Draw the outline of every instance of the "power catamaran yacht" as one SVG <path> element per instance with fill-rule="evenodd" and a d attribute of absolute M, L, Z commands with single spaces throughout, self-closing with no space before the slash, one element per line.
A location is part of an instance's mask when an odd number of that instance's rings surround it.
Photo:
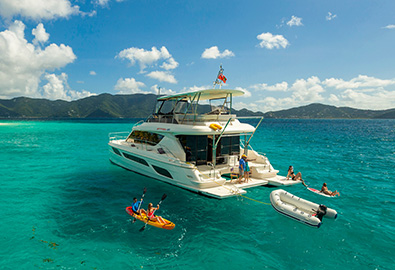
<path fill-rule="evenodd" d="M 250 145 L 250 141 L 263 118 L 263 116 L 256 127 L 239 121 L 250 117 L 238 117 L 232 113 L 232 97 L 242 96 L 244 92 L 239 90 L 219 89 L 208 89 L 167 96 L 158 96 L 155 112 L 145 120 L 135 124 L 130 133 L 110 133 L 109 149 L 111 162 L 119 166 L 143 175 L 169 183 L 197 193 L 216 198 L 225 198 L 246 193 L 246 189 L 258 186 L 267 185 L 281 186 L 301 183 L 300 181 L 286 180 L 286 177 L 277 175 L 279 171 L 274 169 L 266 156 L 255 151 Z M 250 181 L 238 183 L 239 159 L 244 153 L 247 157 L 250 169 Z"/>

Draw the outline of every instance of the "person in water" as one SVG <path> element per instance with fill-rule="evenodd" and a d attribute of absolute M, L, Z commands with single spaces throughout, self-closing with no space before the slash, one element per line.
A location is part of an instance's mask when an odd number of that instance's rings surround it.
<path fill-rule="evenodd" d="M 295 175 L 294 171 L 293 166 L 289 166 L 288 172 L 287 174 L 287 178 L 285 179 L 289 180 L 289 178 L 290 178 L 295 181 L 296 181 L 300 180 L 305 187 L 307 187 L 307 186 L 302 178 L 302 176 L 301 172 L 299 172 Z"/>
<path fill-rule="evenodd" d="M 333 192 L 329 190 L 328 191 L 327 184 L 325 183 L 323 183 L 323 185 L 321 189 L 321 192 L 328 195 L 332 196 L 336 196 L 336 195 L 340 196 L 339 192 L 336 190 Z"/>
<path fill-rule="evenodd" d="M 242 183 L 242 179 L 245 175 L 246 166 L 246 162 L 247 156 L 243 154 L 239 161 L 239 177 L 238 182 L 241 183 Z"/>
<path fill-rule="evenodd" d="M 159 209 L 159 203 L 155 209 L 155 206 L 154 208 L 152 203 L 149 203 L 148 206 L 147 213 L 148 211 L 147 215 L 150 221 L 155 221 L 163 224 L 167 224 L 166 223 L 162 217 L 154 215 L 154 212 Z"/>
<path fill-rule="evenodd" d="M 135 214 L 140 215 L 142 213 L 146 213 L 144 209 L 141 208 L 141 206 L 143 199 L 142 199 L 139 201 L 138 202 L 136 197 L 133 198 L 132 210 Z"/>

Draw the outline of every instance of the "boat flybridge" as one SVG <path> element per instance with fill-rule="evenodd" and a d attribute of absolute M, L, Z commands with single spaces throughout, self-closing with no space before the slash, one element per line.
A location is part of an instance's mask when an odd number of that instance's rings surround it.
<path fill-rule="evenodd" d="M 169 96 L 158 97 L 155 112 L 145 120 L 135 124 L 130 133 L 110 133 L 109 149 L 111 162 L 119 166 L 146 176 L 166 182 L 210 197 L 223 198 L 244 194 L 247 188 L 265 185 L 273 185 L 278 186 L 296 184 L 301 182 L 288 180 L 283 176 L 277 176 L 278 171 L 273 168 L 265 154 L 260 154 L 251 148 L 250 141 L 262 120 L 262 117 L 256 127 L 239 121 L 247 117 L 238 117 L 232 113 L 232 97 L 242 96 L 245 92 L 238 90 L 216 89 L 208 89 Z M 250 170 L 250 181 L 238 183 L 239 161 L 242 154 L 246 154 Z"/>

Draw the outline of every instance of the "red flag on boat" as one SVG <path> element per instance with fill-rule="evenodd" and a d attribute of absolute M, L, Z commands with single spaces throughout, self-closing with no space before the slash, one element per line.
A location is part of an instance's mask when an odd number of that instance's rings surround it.
<path fill-rule="evenodd" d="M 227 79 L 223 74 L 219 74 L 218 79 L 222 80 L 225 84 L 227 80 Z"/>

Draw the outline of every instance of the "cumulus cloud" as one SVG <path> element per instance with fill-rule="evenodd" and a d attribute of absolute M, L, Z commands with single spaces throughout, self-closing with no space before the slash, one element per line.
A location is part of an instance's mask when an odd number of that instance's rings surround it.
<path fill-rule="evenodd" d="M 277 48 L 277 49 L 281 47 L 284 48 L 286 48 L 289 44 L 288 40 L 286 39 L 281 35 L 274 35 L 268 32 L 269 33 L 263 33 L 257 36 L 257 39 L 262 41 L 259 44 L 260 47 L 270 49 Z"/>
<path fill-rule="evenodd" d="M 156 79 L 162 82 L 166 82 L 176 84 L 177 82 L 177 81 L 173 75 L 166 71 L 153 71 L 146 75 L 147 76 L 151 78 Z"/>
<path fill-rule="evenodd" d="M 68 81 L 68 77 L 66 73 L 62 73 L 59 75 L 46 73 L 43 78 L 48 81 L 43 87 L 43 92 L 42 97 L 53 100 L 61 99 L 64 100 L 72 100 L 84 98 L 89 96 L 96 95 L 96 94 L 90 92 L 85 90 L 81 91 L 76 91 L 69 88 Z"/>
<path fill-rule="evenodd" d="M 303 19 L 295 16 L 292 16 L 290 21 L 287 22 L 287 25 L 291 27 L 294 26 L 303 26 L 303 23 L 301 22 L 302 20 Z"/>
<path fill-rule="evenodd" d="M 323 81 L 323 84 L 329 87 L 333 87 L 337 89 L 347 89 L 368 88 L 376 88 L 388 86 L 393 85 L 395 85 L 395 80 L 384 80 L 377 78 L 371 77 L 364 75 L 359 75 L 359 76 L 348 81 L 346 81 L 342 79 L 330 78 Z"/>
<path fill-rule="evenodd" d="M 43 44 L 47 42 L 49 38 L 49 35 L 46 31 L 42 23 L 39 23 L 36 28 L 35 27 L 32 31 L 32 33 L 35 37 L 33 40 L 33 44 L 37 45 L 39 44 Z"/>
<path fill-rule="evenodd" d="M 232 105 L 232 106 L 234 109 L 239 110 L 246 108 L 251 111 L 262 111 L 262 106 L 258 104 L 252 103 L 247 103 L 249 104 L 242 102 L 234 102 Z"/>
<path fill-rule="evenodd" d="M 305 105 L 311 103 L 322 102 L 325 100 L 322 94 L 325 92 L 318 77 L 314 76 L 307 79 L 299 79 L 294 82 L 286 91 L 292 92 L 290 96 L 283 98 L 266 97 L 262 100 L 256 102 L 263 104 L 261 108 L 262 108 L 264 112 L 283 109 L 292 107 Z M 288 84 L 284 82 L 283 83 L 277 84 L 284 88 Z M 266 88 L 263 90 L 267 90 Z"/>
<path fill-rule="evenodd" d="M 226 49 L 221 53 L 218 48 L 217 46 L 212 46 L 211 48 L 205 49 L 201 56 L 201 58 L 208 59 L 210 59 L 225 58 L 234 56 L 234 53 L 231 51 Z"/>
<path fill-rule="evenodd" d="M 240 87 L 236 87 L 235 90 L 240 90 L 244 92 L 244 95 L 242 97 L 246 98 L 251 97 L 251 91 L 250 93 L 247 89 Z"/>
<path fill-rule="evenodd" d="M 364 92 L 351 89 L 348 89 L 338 95 L 339 103 L 338 101 L 339 106 L 346 106 L 363 109 L 373 109 L 380 110 L 394 108 L 395 100 L 395 91 L 390 91 L 382 89 L 378 89 L 377 91 Z"/>
<path fill-rule="evenodd" d="M 335 14 L 330 13 L 332 12 L 328 12 L 328 16 L 327 14 L 326 19 L 328 21 L 330 21 L 336 18 L 338 16 Z"/>
<path fill-rule="evenodd" d="M 260 110 L 264 112 L 273 111 L 306 105 L 313 103 L 322 103 L 337 106 L 344 106 L 362 109 L 375 109 L 377 110 L 394 108 L 395 100 L 395 79 L 382 79 L 371 77 L 364 75 L 360 75 L 347 81 L 343 79 L 330 78 L 322 81 L 317 77 L 313 76 L 307 79 L 298 79 L 289 87 L 285 91 L 292 93 L 288 96 L 279 98 L 268 96 L 255 102 L 260 104 Z M 251 87 L 255 90 L 264 90 L 269 91 L 270 86 L 266 84 L 258 84 Z M 283 84 L 284 90 L 286 85 L 282 83 L 277 85 Z"/>
<path fill-rule="evenodd" d="M 198 86 L 195 85 L 190 87 L 185 87 L 180 91 L 181 93 L 188 92 L 192 92 L 208 89 L 212 88 L 214 86 L 210 85 Z"/>
<path fill-rule="evenodd" d="M 161 87 L 160 88 L 160 95 L 173 95 L 177 93 L 171 89 L 168 89 Z M 152 92 L 152 93 L 157 94 L 158 94 L 159 88 L 159 87 L 156 83 L 155 85 L 151 86 L 151 88 L 150 88 Z"/>
<path fill-rule="evenodd" d="M 395 29 L 395 25 L 388 25 L 382 28 L 389 29 Z"/>
<path fill-rule="evenodd" d="M 137 81 L 133 78 L 124 78 L 126 79 L 120 78 L 117 82 L 114 88 L 114 89 L 119 91 L 118 94 L 126 94 L 145 93 L 149 93 L 142 90 L 141 89 L 141 88 L 146 86 L 143 82 L 139 82 Z"/>
<path fill-rule="evenodd" d="M 140 71 L 143 72 L 146 67 L 155 64 L 160 61 L 165 61 L 161 66 L 162 69 L 169 70 L 174 69 L 179 65 L 174 59 L 165 46 L 162 46 L 159 51 L 154 45 L 151 50 L 147 50 L 140 48 L 133 47 L 123 50 L 116 56 L 122 59 L 127 59 L 133 67 L 137 62 L 140 66 Z"/>
<path fill-rule="evenodd" d="M 73 62 L 76 58 L 71 47 L 62 44 L 58 45 L 53 43 L 44 48 L 39 44 L 48 40 L 49 36 L 45 31 L 44 27 L 41 23 L 34 29 L 35 41 L 36 44 L 30 43 L 24 37 L 25 25 L 20 21 L 15 21 L 10 25 L 9 29 L 0 33 L 0 96 L 3 98 L 11 98 L 17 96 L 40 97 L 45 97 L 49 96 L 54 99 L 54 95 L 48 95 L 51 91 L 57 93 L 60 88 L 53 88 L 50 92 L 50 85 L 45 88 L 40 88 L 41 79 L 47 80 L 49 84 L 56 81 L 54 77 L 48 75 L 48 72 L 62 68 L 68 64 Z M 65 98 L 63 94 L 58 98 Z"/>
<path fill-rule="evenodd" d="M 88 73 L 92 76 L 96 76 L 97 75 L 95 71 L 91 71 Z"/>
<path fill-rule="evenodd" d="M 269 85 L 265 83 L 260 84 L 256 84 L 250 87 L 256 90 L 263 90 L 276 92 L 287 91 L 288 89 L 288 83 L 286 82 L 281 82 L 283 83 L 278 83 L 274 85 Z"/>
<path fill-rule="evenodd" d="M 93 3 L 95 3 L 97 5 L 104 7 L 108 5 L 111 0 L 94 0 Z M 124 0 L 116 0 L 116 2 L 122 2 L 126 0 Z"/>
<path fill-rule="evenodd" d="M 67 18 L 72 15 L 80 14 L 79 6 L 75 5 L 73 6 L 69 0 L 7 0 L 0 0 L 0 15 L 5 18 L 10 19 L 15 16 L 20 15 L 25 18 L 36 20 L 45 19 L 53 19 L 61 17 L 63 18 Z"/>

